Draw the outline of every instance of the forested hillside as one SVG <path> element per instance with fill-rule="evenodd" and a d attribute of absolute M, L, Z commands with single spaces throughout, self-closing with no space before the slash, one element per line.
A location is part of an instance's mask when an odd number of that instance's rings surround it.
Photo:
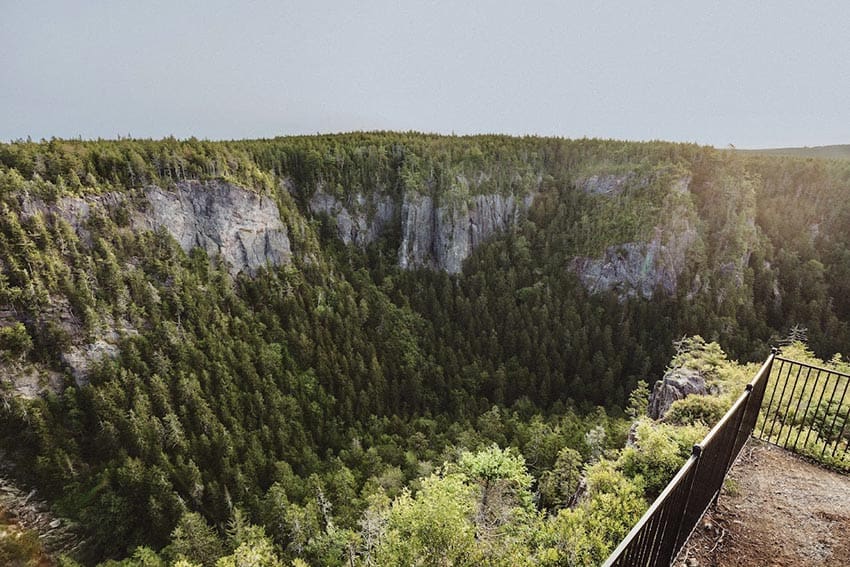
<path fill-rule="evenodd" d="M 443 564 L 593 564 L 617 541 L 704 431 L 703 413 L 682 421 L 683 430 L 642 421 L 644 445 L 621 453 L 632 419 L 642 413 L 646 391 L 637 384 L 659 379 L 684 335 L 701 335 L 740 361 L 759 361 L 793 326 L 806 329 L 810 348 L 823 359 L 850 349 L 850 162 L 737 154 L 694 145 L 490 136 L 448 137 L 408 133 L 358 133 L 248 141 L 149 140 L 19 142 L 0 145 L 0 444 L 19 481 L 33 485 L 86 534 L 88 544 L 77 559 L 85 564 L 136 554 L 127 564 L 158 565 L 160 560 L 235 565 L 240 553 L 318 565 Z M 718 366 L 728 365 L 719 348 L 697 340 L 686 343 Z M 584 470 L 583 498 L 572 500 Z"/>

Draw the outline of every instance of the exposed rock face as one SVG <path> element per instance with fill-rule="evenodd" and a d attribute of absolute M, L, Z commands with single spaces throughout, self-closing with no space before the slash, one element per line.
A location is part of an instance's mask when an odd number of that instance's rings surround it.
<path fill-rule="evenodd" d="M 277 205 L 270 197 L 257 194 L 225 181 L 210 181 L 186 181 L 178 183 L 174 189 L 164 189 L 157 186 L 146 186 L 140 194 L 148 204 L 140 208 L 133 207 L 130 216 L 133 230 L 156 230 L 162 228 L 169 232 L 184 250 L 188 251 L 197 246 L 204 248 L 209 255 L 222 257 L 233 276 L 242 271 L 253 275 L 259 267 L 289 263 L 291 256 L 287 228 L 283 225 Z M 107 214 L 131 202 L 131 198 L 122 192 L 82 197 L 63 197 L 51 205 L 28 195 L 21 196 L 21 209 L 24 216 L 39 214 L 57 214 L 73 227 L 83 242 L 91 243 L 85 221 L 98 210 Z M 75 344 L 60 356 L 78 385 L 88 384 L 91 365 L 108 357 L 116 357 L 119 351 L 117 330 L 130 333 L 136 332 L 122 324 L 114 324 L 112 330 L 93 343 Z M 6 367 L 13 388 L 20 395 L 31 398 L 45 390 L 59 391 L 62 384 L 61 376 L 23 368 L 12 372 Z M 56 298 L 42 315 L 42 319 L 54 321 L 72 337 L 81 336 L 80 322 L 73 313 L 66 299 Z"/>
<path fill-rule="evenodd" d="M 149 210 L 134 219 L 135 228 L 154 229 L 164 228 L 173 235 L 182 248 L 187 251 L 197 246 L 203 248 L 212 256 L 220 256 L 226 261 L 233 275 L 243 271 L 252 275 L 259 268 L 268 264 L 277 265 L 288 263 L 291 258 L 290 242 L 276 205 L 269 197 L 257 194 L 223 181 L 187 181 L 179 183 L 173 192 L 154 186 L 146 187 L 145 194 L 150 205 Z"/>
<path fill-rule="evenodd" d="M 180 181 L 173 190 L 152 185 L 144 188 L 144 196 L 148 203 L 147 211 L 133 211 L 132 220 L 134 230 L 167 230 L 186 252 L 197 246 L 204 248 L 209 255 L 222 257 L 228 264 L 233 275 L 243 271 L 252 275 L 259 268 L 268 264 L 277 265 L 289 263 L 291 252 L 287 229 L 282 222 L 277 206 L 270 197 L 258 194 L 222 180 L 198 181 Z M 70 223 L 85 242 L 89 239 L 83 223 L 96 210 L 111 211 L 126 201 L 126 195 L 117 193 L 79 197 L 64 197 L 51 205 L 26 196 L 22 199 L 22 210 L 25 217 L 39 212 L 57 214 Z"/>
<path fill-rule="evenodd" d="M 65 196 L 60 198 L 52 205 L 26 194 L 21 197 L 21 213 L 23 218 L 28 218 L 39 212 L 43 214 L 55 214 L 68 222 L 78 235 L 82 242 L 91 245 L 91 236 L 84 226 L 86 220 L 91 216 L 92 212 L 98 210 L 106 212 L 113 210 L 126 201 L 126 195 L 118 192 L 108 192 L 100 195 L 88 195 L 84 197 L 77 197 Z"/>
<path fill-rule="evenodd" d="M 532 190 L 522 198 L 498 193 L 482 193 L 481 184 L 489 180 L 489 175 L 481 173 L 471 177 L 459 175 L 455 178 L 451 189 L 435 197 L 431 195 L 431 186 L 406 190 L 400 200 L 380 188 L 341 198 L 329 193 L 320 182 L 313 192 L 308 203 L 309 212 L 328 215 L 335 222 L 337 235 L 343 243 L 362 247 L 378 239 L 389 229 L 400 229 L 401 239 L 397 256 L 399 266 L 403 269 L 429 268 L 459 274 L 463 262 L 475 248 L 497 233 L 509 229 L 532 204 L 536 191 Z M 283 182 L 291 192 L 297 192 L 297 187 Z M 538 176 L 537 184 L 542 183 L 542 176 Z"/>
<path fill-rule="evenodd" d="M 573 260 L 570 267 L 576 272 L 585 288 L 592 293 L 607 291 L 616 291 L 622 298 L 638 296 L 649 299 L 657 288 L 669 296 L 676 293 L 679 275 L 685 267 L 686 253 L 697 237 L 695 230 L 687 230 L 683 232 L 671 234 L 665 243 L 663 234 L 658 234 L 648 243 L 634 242 L 621 244 L 608 247 L 601 259 L 578 257 Z"/>
<path fill-rule="evenodd" d="M 661 380 L 657 381 L 650 396 L 648 411 L 650 418 L 659 419 L 665 415 L 674 401 L 682 399 L 691 394 L 704 395 L 709 394 L 705 379 L 699 371 L 686 368 L 676 368 L 668 371 Z"/>
<path fill-rule="evenodd" d="M 512 195 L 506 196 L 499 194 L 475 195 L 468 198 L 451 198 L 448 203 L 435 205 L 432 197 L 409 192 L 404 198 L 401 210 L 402 238 L 398 258 L 399 266 L 405 269 L 424 268 L 440 269 L 452 273 L 459 273 L 463 262 L 476 247 L 498 232 L 506 231 L 516 223 L 519 217 L 533 202 L 533 194 L 520 201 Z"/>
<path fill-rule="evenodd" d="M 592 175 L 578 182 L 578 186 L 587 193 L 597 195 L 615 195 L 622 192 L 633 177 L 632 173 L 622 175 Z"/>
<path fill-rule="evenodd" d="M 62 360 L 68 367 L 75 381 L 78 386 L 83 386 L 89 384 L 89 374 L 92 364 L 100 361 L 106 358 L 113 358 L 117 357 L 119 350 L 117 346 L 104 340 L 100 339 L 92 343 L 79 346 L 73 346 L 61 355 Z"/>
<path fill-rule="evenodd" d="M 675 274 L 671 274 L 662 264 L 655 262 L 660 249 L 660 244 L 654 241 L 649 243 L 627 243 L 608 247 L 602 259 L 579 257 L 572 260 L 571 269 L 577 273 L 583 285 L 589 292 L 594 293 L 613 290 L 619 293 L 621 297 L 631 297 L 637 295 L 644 297 L 651 297 L 656 287 L 660 286 L 669 292 L 675 292 L 676 283 Z"/>
<path fill-rule="evenodd" d="M 393 220 L 397 213 L 397 207 L 389 196 L 375 196 L 371 201 L 361 194 L 356 194 L 351 204 L 347 207 L 333 196 L 326 193 L 320 188 L 315 191 L 309 203 L 311 213 L 324 213 L 335 219 L 339 238 L 347 245 L 352 243 L 359 246 L 364 246 L 376 240 Z"/>
<path fill-rule="evenodd" d="M 36 490 L 23 489 L 7 478 L 15 474 L 13 465 L 5 454 L 0 454 L 0 460 L 4 461 L 0 469 L 0 512 L 6 521 L 12 523 L 0 530 L 5 538 L 15 540 L 21 528 L 36 532 L 40 544 L 48 554 L 58 555 L 62 554 L 73 555 L 85 541 L 77 525 L 70 520 L 57 517 L 46 501 L 42 500 Z M 44 557 L 45 561 L 31 564 L 55 564 Z"/>
<path fill-rule="evenodd" d="M 670 198 L 665 201 L 666 215 L 654 229 L 653 236 L 648 242 L 627 242 L 607 247 L 602 258 L 576 257 L 571 262 L 570 269 L 576 273 L 585 288 L 592 293 L 615 291 L 621 300 L 631 297 L 651 298 L 656 290 L 661 290 L 667 295 L 675 294 L 679 284 L 679 277 L 685 268 L 689 251 L 699 238 L 698 231 L 692 219 L 692 212 L 683 204 L 681 195 L 687 192 L 688 178 L 673 182 L 671 186 Z"/>
<path fill-rule="evenodd" d="M 47 392 L 62 392 L 63 378 L 61 374 L 53 370 L 34 363 L 20 363 L 16 361 L 0 361 L 0 399 L 3 395 L 2 390 L 8 389 L 13 395 L 26 399 L 33 399 Z"/>
<path fill-rule="evenodd" d="M 414 194 L 405 195 L 401 210 L 402 238 L 398 259 L 399 266 L 404 269 L 412 269 L 418 267 L 430 267 L 433 263 L 434 235 L 436 220 L 434 212 L 433 199 L 429 196 Z"/>

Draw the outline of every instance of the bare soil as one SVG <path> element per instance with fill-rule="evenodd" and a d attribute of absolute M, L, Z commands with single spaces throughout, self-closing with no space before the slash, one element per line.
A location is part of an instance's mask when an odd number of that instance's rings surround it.
<path fill-rule="evenodd" d="M 710 509 L 694 532 L 675 565 L 679 567 L 786 567 L 813 566 L 850 567 L 850 476 L 839 474 L 808 462 L 787 451 L 751 439 L 732 469 L 714 509 Z"/>

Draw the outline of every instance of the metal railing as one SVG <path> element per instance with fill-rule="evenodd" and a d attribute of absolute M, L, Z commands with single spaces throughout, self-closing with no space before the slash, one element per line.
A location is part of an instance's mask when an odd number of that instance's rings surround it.
<path fill-rule="evenodd" d="M 728 471 L 755 428 L 776 355 L 776 350 L 770 354 L 744 392 L 701 442 L 694 446 L 693 453 L 676 475 L 606 561 L 603 567 L 669 566 L 707 509 L 718 495 Z"/>
<path fill-rule="evenodd" d="M 850 471 L 850 398 L 847 394 L 850 378 L 847 374 L 777 356 L 778 367 L 772 377 L 770 391 L 765 397 L 764 407 L 759 426 L 754 434 L 757 438 L 814 459 L 826 465 Z"/>

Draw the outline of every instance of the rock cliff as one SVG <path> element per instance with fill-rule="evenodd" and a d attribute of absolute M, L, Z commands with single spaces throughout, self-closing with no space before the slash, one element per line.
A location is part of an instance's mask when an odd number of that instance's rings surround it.
<path fill-rule="evenodd" d="M 389 228 L 400 225 L 401 239 L 398 251 L 398 265 L 403 269 L 427 268 L 459 273 L 463 262 L 473 250 L 495 234 L 508 230 L 531 205 L 535 195 L 529 194 L 521 200 L 512 195 L 492 194 L 467 195 L 467 191 L 435 198 L 430 195 L 410 190 L 404 193 L 400 205 L 388 195 L 378 191 L 371 195 L 355 194 L 345 202 L 326 192 L 320 185 L 311 196 L 308 204 L 311 214 L 326 214 L 334 221 L 338 237 L 346 244 L 364 246 L 376 240 Z"/>
<path fill-rule="evenodd" d="M 209 255 L 220 257 L 226 262 L 233 276 L 243 271 L 252 275 L 261 266 L 286 264 L 292 258 L 287 228 L 282 222 L 278 208 L 273 199 L 222 180 L 204 181 L 180 181 L 172 190 L 153 185 L 145 187 L 142 192 L 144 203 L 140 208 L 131 207 L 132 228 L 137 231 L 166 229 L 186 252 L 197 246 L 204 248 Z M 63 197 L 53 204 L 29 197 L 24 197 L 21 208 L 25 217 L 37 212 L 57 214 L 70 223 L 85 242 L 89 239 L 84 222 L 96 211 L 106 214 L 118 207 L 127 204 L 127 194 L 114 192 L 83 197 Z"/>
<path fill-rule="evenodd" d="M 216 180 L 207 182 L 189 181 L 178 183 L 173 191 L 154 186 L 147 187 L 144 192 L 150 207 L 134 217 L 134 228 L 155 230 L 163 228 L 173 236 L 185 251 L 201 246 L 210 256 L 219 256 L 225 260 L 233 275 L 243 271 L 252 275 L 259 268 L 269 264 L 274 266 L 288 263 L 291 258 L 290 242 L 275 202 L 269 197 L 249 191 L 227 182 Z"/>
<path fill-rule="evenodd" d="M 335 220 L 338 236 L 346 245 L 353 244 L 360 246 L 364 246 L 376 240 L 397 215 L 397 207 L 389 196 L 378 194 L 368 196 L 358 193 L 346 204 L 326 192 L 320 187 L 314 193 L 309 202 L 310 213 L 326 214 Z"/>
<path fill-rule="evenodd" d="M 630 297 L 651 298 L 657 289 L 668 295 L 674 295 L 678 288 L 680 276 L 685 269 L 689 253 L 699 239 L 695 216 L 687 189 L 689 179 L 677 179 L 670 186 L 662 208 L 663 212 L 652 232 L 652 237 L 648 241 L 619 243 L 607 247 L 600 259 L 581 256 L 573 259 L 569 268 L 576 273 L 585 288 L 592 293 L 614 291 L 623 299 Z M 591 190 L 602 198 L 612 194 L 616 189 Z M 605 187 L 618 187 L 623 184 L 605 181 Z"/>
<path fill-rule="evenodd" d="M 292 258 L 287 228 L 282 221 L 275 200 L 224 181 L 185 181 L 168 190 L 151 184 L 140 192 L 141 200 L 134 199 L 125 193 L 110 193 L 80 197 L 64 197 L 51 204 L 28 196 L 22 197 L 22 212 L 25 217 L 38 213 L 58 215 L 69 223 L 79 235 L 82 241 L 91 244 L 85 221 L 95 213 L 112 214 L 119 208 L 129 209 L 132 228 L 137 231 L 164 229 L 171 234 L 185 251 L 201 246 L 210 256 L 222 258 L 233 276 L 241 272 L 253 274 L 262 266 L 287 264 Z M 86 385 L 92 364 L 118 354 L 119 332 L 135 332 L 119 322 L 108 322 L 103 338 L 90 343 L 75 342 L 60 353 L 61 360 L 78 385 Z M 61 380 L 24 369 L 11 371 L 7 364 L 5 370 L 10 376 L 12 386 L 22 395 L 30 397 L 46 389 L 55 391 L 60 388 Z M 55 322 L 72 337 L 83 337 L 79 321 L 65 301 L 54 298 L 50 308 L 42 312 L 40 317 Z"/>
<path fill-rule="evenodd" d="M 401 228 L 402 238 L 398 254 L 398 265 L 404 269 L 423 268 L 441 269 L 451 273 L 460 273 L 463 262 L 475 248 L 495 234 L 508 230 L 516 224 L 521 214 L 531 206 L 534 196 L 530 194 L 520 201 L 512 195 L 493 194 L 475 195 L 468 197 L 452 197 L 444 203 L 436 203 L 430 196 L 409 192 L 404 197 L 401 209 Z"/>

